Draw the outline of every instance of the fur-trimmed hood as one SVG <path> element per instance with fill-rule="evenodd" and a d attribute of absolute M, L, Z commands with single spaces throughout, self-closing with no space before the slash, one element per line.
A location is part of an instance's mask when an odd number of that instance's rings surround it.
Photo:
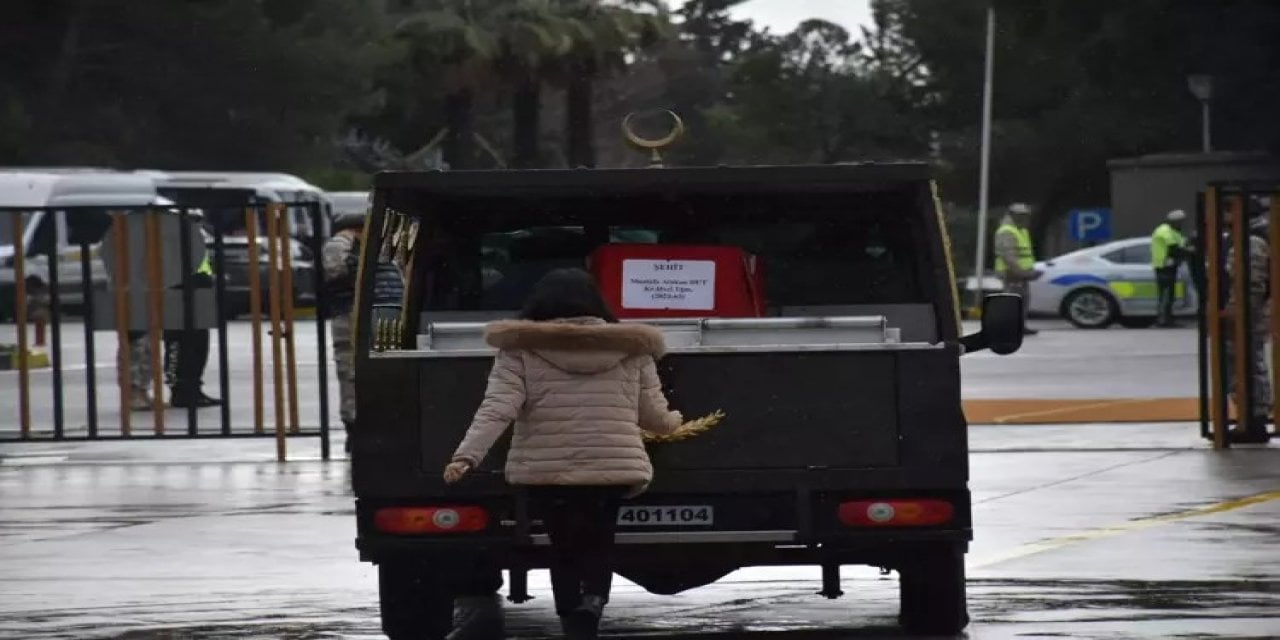
<path fill-rule="evenodd" d="M 608 323 L 598 318 L 570 318 L 543 322 L 520 320 L 508 320 L 495 322 L 486 327 L 486 340 L 489 345 L 499 349 L 586 351 L 616 351 L 632 355 L 650 355 L 657 358 L 666 353 L 664 336 L 661 330 L 649 325 Z"/>
<path fill-rule="evenodd" d="M 621 361 L 634 356 L 649 355 L 656 359 L 666 353 L 663 332 L 649 325 L 607 323 L 597 318 L 570 318 L 544 322 L 513 320 L 495 322 L 486 328 L 486 340 L 489 345 L 502 350 L 523 350 L 532 352 L 563 370 L 581 373 L 594 373 L 617 366 Z"/>

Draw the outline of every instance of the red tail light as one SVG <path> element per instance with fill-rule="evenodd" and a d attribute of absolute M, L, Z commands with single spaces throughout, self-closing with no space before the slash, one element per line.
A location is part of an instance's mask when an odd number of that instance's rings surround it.
<path fill-rule="evenodd" d="M 443 507 L 393 507 L 380 509 L 375 513 L 374 520 L 375 527 L 381 532 L 395 534 L 444 534 L 477 532 L 487 528 L 489 520 L 487 512 L 479 507 L 441 506 Z"/>
<path fill-rule="evenodd" d="M 940 525 L 949 522 L 954 516 L 954 506 L 945 500 L 927 499 L 889 499 L 885 500 L 862 500 L 842 503 L 838 509 L 839 520 L 848 527 L 903 527 Z"/>

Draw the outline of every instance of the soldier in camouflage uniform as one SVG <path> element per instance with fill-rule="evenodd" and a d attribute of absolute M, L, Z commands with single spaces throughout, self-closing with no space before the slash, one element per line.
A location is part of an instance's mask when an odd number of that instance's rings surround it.
<path fill-rule="evenodd" d="M 124 371 L 124 351 L 128 351 L 129 409 L 133 411 L 144 411 L 153 409 L 153 402 L 149 391 L 152 384 L 151 350 L 149 338 L 145 332 L 129 332 L 126 346 L 117 349 L 117 371 Z"/>
<path fill-rule="evenodd" d="M 1249 317 L 1247 322 L 1251 344 L 1250 365 L 1252 382 L 1252 416 L 1241 417 L 1242 424 L 1229 433 L 1232 442 L 1256 443 L 1269 441 L 1267 425 L 1272 409 L 1272 392 L 1270 374 L 1266 356 L 1266 348 L 1270 333 L 1269 310 L 1269 247 L 1267 241 L 1257 235 L 1259 231 L 1265 232 L 1265 225 L 1254 224 L 1248 237 L 1249 247 Z M 1237 392 L 1238 381 L 1234 379 L 1234 343 L 1232 339 L 1233 329 L 1229 326 L 1224 330 L 1228 368 L 1229 390 L 1233 397 Z M 1227 250 L 1227 270 L 1229 279 L 1234 277 L 1234 247 Z M 1228 311 L 1233 313 L 1239 310 L 1228 293 Z"/>
<path fill-rule="evenodd" d="M 333 221 L 334 234 L 324 245 L 322 257 L 327 298 L 326 314 L 331 320 L 334 357 L 339 383 L 340 416 L 348 435 L 346 450 L 350 451 L 350 435 L 355 427 L 356 407 L 354 367 L 354 338 L 352 334 L 352 323 L 356 281 L 361 250 L 361 238 L 365 217 L 361 214 L 337 215 Z M 403 299 L 403 276 L 393 263 L 381 261 L 375 274 L 373 305 L 378 311 L 397 310 Z"/>

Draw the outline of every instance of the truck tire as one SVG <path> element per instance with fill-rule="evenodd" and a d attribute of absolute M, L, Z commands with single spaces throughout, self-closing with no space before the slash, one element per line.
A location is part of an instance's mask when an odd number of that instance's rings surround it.
<path fill-rule="evenodd" d="M 900 606 L 899 623 L 908 633 L 930 635 L 953 635 L 962 631 L 970 623 L 967 611 L 964 552 L 957 548 L 948 546 L 929 550 L 913 555 L 909 563 L 899 568 L 900 578 Z"/>
<path fill-rule="evenodd" d="M 383 633 L 391 640 L 444 640 L 451 630 L 452 626 L 454 595 L 440 576 L 421 563 L 405 561 L 379 564 L 379 599 Z"/>

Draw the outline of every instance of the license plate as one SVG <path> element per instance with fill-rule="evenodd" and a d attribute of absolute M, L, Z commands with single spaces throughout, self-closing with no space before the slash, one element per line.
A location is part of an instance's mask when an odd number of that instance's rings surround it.
<path fill-rule="evenodd" d="M 617 523 L 620 526 L 710 526 L 714 524 L 714 508 L 710 506 L 699 505 L 697 506 L 624 506 L 619 509 Z"/>

